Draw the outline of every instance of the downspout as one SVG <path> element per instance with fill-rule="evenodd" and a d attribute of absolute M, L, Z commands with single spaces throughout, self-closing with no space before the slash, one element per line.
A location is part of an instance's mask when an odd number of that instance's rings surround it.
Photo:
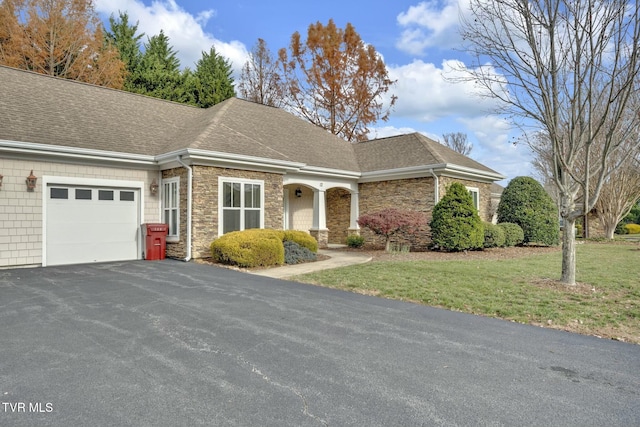
<path fill-rule="evenodd" d="M 433 169 L 429 169 L 429 171 L 431 175 L 434 179 L 434 199 L 435 197 L 434 203 L 434 207 L 439 201 L 439 180 L 438 176 L 434 173 Z"/>
<path fill-rule="evenodd" d="M 182 161 L 182 157 L 180 154 L 177 158 L 177 162 L 185 168 L 187 169 L 188 173 L 187 205 L 187 251 L 186 258 L 183 260 L 186 262 L 190 261 L 192 256 L 192 237 L 191 233 L 192 223 L 192 193 L 193 171 L 191 167 L 186 164 Z"/>

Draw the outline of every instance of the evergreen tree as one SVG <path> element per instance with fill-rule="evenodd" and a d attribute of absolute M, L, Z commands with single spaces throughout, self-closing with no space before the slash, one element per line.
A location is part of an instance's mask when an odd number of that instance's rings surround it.
<path fill-rule="evenodd" d="M 161 29 L 160 34 L 151 37 L 144 46 L 145 51 L 141 58 L 140 65 L 133 75 L 131 91 L 155 97 L 178 102 L 191 103 L 192 99 L 185 89 L 185 82 L 188 78 L 190 71 L 181 72 L 179 59 L 169 43 L 169 39 Z"/>
<path fill-rule="evenodd" d="M 557 206 L 539 182 L 530 177 L 522 176 L 511 180 L 503 192 L 497 209 L 498 223 L 508 222 L 519 225 L 524 233 L 524 243 L 532 243 L 548 245 L 557 245 L 559 241 L 559 218 Z"/>
<path fill-rule="evenodd" d="M 197 62 L 194 74 L 194 83 L 195 85 L 193 93 L 196 105 L 202 108 L 207 108 L 218 103 L 235 96 L 234 81 L 232 74 L 232 67 L 229 61 L 221 55 L 217 53 L 213 46 L 208 53 L 202 51 L 202 58 Z"/>
<path fill-rule="evenodd" d="M 120 59 L 124 62 L 127 73 L 124 83 L 124 89 L 131 91 L 133 88 L 133 79 L 139 69 L 142 56 L 140 39 L 144 36 L 144 33 L 136 34 L 138 29 L 138 23 L 130 26 L 128 14 L 120 12 L 118 21 L 112 15 L 109 19 L 111 31 L 105 34 L 105 39 L 117 48 L 120 55 Z"/>
<path fill-rule="evenodd" d="M 457 251 L 482 249 L 484 242 L 484 230 L 482 222 L 475 207 L 470 193 L 463 184 L 455 182 L 450 185 L 446 193 L 434 208 L 430 224 L 433 244 L 438 249 L 449 251 Z"/>

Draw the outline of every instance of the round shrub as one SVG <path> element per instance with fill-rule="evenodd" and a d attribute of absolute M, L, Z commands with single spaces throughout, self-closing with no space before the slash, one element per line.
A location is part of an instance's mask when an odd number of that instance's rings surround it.
<path fill-rule="evenodd" d="M 491 248 L 500 247 L 504 246 L 505 242 L 505 234 L 504 230 L 500 227 L 492 223 L 488 222 L 483 222 L 484 230 L 484 248 Z"/>
<path fill-rule="evenodd" d="M 522 229 L 519 225 L 512 223 L 499 223 L 498 226 L 500 228 L 504 231 L 505 240 L 504 245 L 506 247 L 510 247 L 522 244 L 524 240 L 524 233 Z"/>
<path fill-rule="evenodd" d="M 517 224 L 521 227 L 524 233 L 523 243 L 531 243 L 542 244 L 551 246 L 559 244 L 559 220 L 557 207 L 549 195 L 544 189 L 541 184 L 531 177 L 517 177 L 511 180 L 503 192 L 497 209 L 498 223 L 509 222 Z"/>
<path fill-rule="evenodd" d="M 250 230 L 238 231 L 228 233 L 215 240 L 211 245 L 211 253 L 213 258 L 219 262 L 247 268 L 262 266 L 282 265 L 284 262 L 284 248 L 282 240 L 282 233 L 275 230 L 252 229 Z"/>
<path fill-rule="evenodd" d="M 640 234 L 640 225 L 638 224 L 626 224 L 625 227 L 626 231 L 627 229 L 628 234 Z"/>
<path fill-rule="evenodd" d="M 433 246 L 438 249 L 449 251 L 457 251 L 482 249 L 484 241 L 484 232 L 482 222 L 474 205 L 471 195 L 462 183 L 454 183 L 449 186 L 446 193 L 433 209 L 432 218 L 430 223 Z"/>
<path fill-rule="evenodd" d="M 346 243 L 348 247 L 355 248 L 359 248 L 363 246 L 365 242 L 365 238 L 363 236 L 357 235 L 349 235 L 346 239 Z"/>
<path fill-rule="evenodd" d="M 284 248 L 284 256 L 285 264 L 297 264 L 303 262 L 315 261 L 317 258 L 316 254 L 307 248 L 302 246 L 295 242 L 291 240 L 285 240 L 283 244 Z"/>
<path fill-rule="evenodd" d="M 307 248 L 311 252 L 317 253 L 318 249 L 318 243 L 316 239 L 308 233 L 303 231 L 293 230 L 284 230 L 279 232 L 283 233 L 281 238 L 283 242 L 288 241 L 292 241 L 303 247 Z"/>

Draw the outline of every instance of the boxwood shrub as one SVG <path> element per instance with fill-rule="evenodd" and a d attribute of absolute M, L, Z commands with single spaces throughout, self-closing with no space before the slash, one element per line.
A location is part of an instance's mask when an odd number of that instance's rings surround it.
<path fill-rule="evenodd" d="M 222 236 L 211 243 L 211 256 L 218 262 L 248 268 L 281 265 L 285 263 L 285 244 L 295 243 L 300 249 L 295 250 L 298 255 L 290 257 L 290 259 L 297 259 L 296 263 L 303 259 L 307 261 L 311 259 L 310 252 L 314 257 L 318 249 L 317 242 L 311 235 L 302 231 L 262 229 L 251 229 L 247 230 L 231 232 Z"/>
<path fill-rule="evenodd" d="M 510 247 L 522 244 L 524 240 L 524 233 L 522 229 L 518 224 L 504 222 L 497 225 L 503 230 L 505 235 L 504 247 Z"/>
<path fill-rule="evenodd" d="M 272 230 L 251 229 L 251 230 L 238 231 L 228 233 L 215 240 L 211 245 L 211 253 L 213 258 L 218 262 L 248 268 L 261 266 L 284 265 L 284 249 L 280 235 L 276 231 Z"/>
<path fill-rule="evenodd" d="M 559 245 L 559 221 L 558 210 L 555 203 L 539 182 L 530 177 L 520 176 L 511 180 L 503 192 L 497 209 L 498 223 L 509 222 L 518 224 L 524 232 L 524 243 L 539 244 L 551 246 Z"/>
<path fill-rule="evenodd" d="M 348 235 L 346 239 L 346 243 L 348 247 L 355 248 L 360 248 L 364 245 L 365 241 L 365 237 L 358 235 Z"/>
<path fill-rule="evenodd" d="M 504 246 L 505 242 L 505 234 L 504 230 L 500 227 L 490 222 L 484 222 L 484 248 L 491 248 L 500 247 Z"/>
<path fill-rule="evenodd" d="M 625 227 L 626 231 L 627 229 L 628 234 L 640 234 L 640 225 L 638 224 L 626 224 Z"/>

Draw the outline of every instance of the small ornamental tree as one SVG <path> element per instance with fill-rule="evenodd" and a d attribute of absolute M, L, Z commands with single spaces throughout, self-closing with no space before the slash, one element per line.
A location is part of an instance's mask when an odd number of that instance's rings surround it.
<path fill-rule="evenodd" d="M 511 180 L 503 192 L 497 209 L 498 223 L 508 222 L 518 224 L 524 232 L 524 243 L 535 243 L 551 246 L 559 244 L 559 217 L 556 205 L 540 183 L 531 177 L 521 176 Z"/>
<path fill-rule="evenodd" d="M 390 251 L 390 241 L 393 236 L 399 233 L 411 233 L 416 231 L 421 227 L 426 225 L 426 218 L 423 213 L 409 210 L 401 210 L 393 208 L 388 208 L 374 213 L 361 215 L 357 221 L 359 226 L 370 229 L 375 235 L 385 236 L 385 247 L 386 251 Z"/>
<path fill-rule="evenodd" d="M 474 205 L 470 192 L 460 183 L 454 183 L 449 186 L 446 193 L 434 208 L 431 222 L 432 242 L 434 246 L 442 250 L 451 251 L 458 251 L 482 249 L 484 244 L 484 230 L 482 222 Z"/>

